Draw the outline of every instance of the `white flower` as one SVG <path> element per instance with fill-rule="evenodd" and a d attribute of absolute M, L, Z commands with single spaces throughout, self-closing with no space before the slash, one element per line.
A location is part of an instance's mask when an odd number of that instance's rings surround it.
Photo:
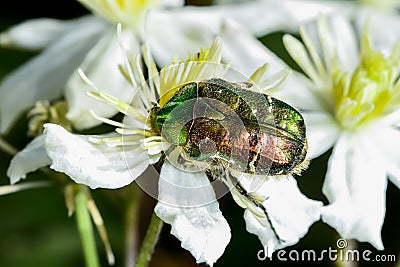
<path fill-rule="evenodd" d="M 188 51 L 193 52 L 197 51 L 198 47 L 207 45 L 212 42 L 215 35 L 219 33 L 219 25 L 227 19 L 233 19 L 254 35 L 259 37 L 275 31 L 292 31 L 296 29 L 300 23 L 314 18 L 323 13 L 330 13 L 338 11 L 348 13 L 350 16 L 354 10 L 354 5 L 348 6 L 337 1 L 283 0 L 278 1 L 274 0 L 253 0 L 247 1 L 243 0 L 237 1 L 216 0 L 212 2 L 216 5 L 205 8 L 199 7 L 186 7 L 183 9 L 176 9 L 162 10 L 155 15 L 148 18 L 149 25 L 147 31 L 150 35 L 148 39 L 150 47 L 157 61 L 164 65 L 169 63 L 171 53 L 175 53 L 182 57 Z M 159 37 L 163 40 L 174 39 L 176 42 L 159 42 Z M 162 31 L 158 31 L 159 25 L 163 25 Z M 186 28 L 181 26 L 186 24 Z"/>
<path fill-rule="evenodd" d="M 391 47 L 400 39 L 400 26 L 398 22 L 399 16 L 400 1 L 396 0 L 365 0 L 345 1 L 323 0 L 282 0 L 278 1 L 272 0 L 262 0 L 258 1 L 246 0 L 236 0 L 238 6 L 244 6 L 253 3 L 256 8 L 246 10 L 242 8 L 246 14 L 242 17 L 245 21 L 235 17 L 236 21 L 249 30 L 258 37 L 262 36 L 274 31 L 293 32 L 298 34 L 298 26 L 303 23 L 314 20 L 321 15 L 338 14 L 354 21 L 358 28 L 362 28 L 366 19 L 371 20 L 371 28 L 376 36 L 375 41 L 378 48 Z M 182 41 L 178 43 L 185 43 L 185 33 L 179 29 L 171 30 L 167 33 L 180 33 Z M 215 0 L 213 4 L 225 4 L 231 1 L 223 0 Z M 379 47 L 380 40 L 383 40 L 383 47 Z M 153 52 L 155 53 L 158 51 L 152 46 Z M 163 48 L 164 53 L 167 49 L 168 45 Z M 390 25 L 390 27 L 380 27 L 383 25 Z M 250 21 L 246 18 L 255 18 Z M 375 25 L 378 29 L 372 29 Z M 253 26 L 248 25 L 250 22 Z"/>
<path fill-rule="evenodd" d="M 311 28 L 302 27 L 300 32 L 305 46 L 291 36 L 285 36 L 284 41 L 288 51 L 310 79 L 297 90 L 308 89 L 321 103 L 320 107 L 307 106 L 307 102 L 303 102 L 304 113 L 313 134 L 319 137 L 320 141 L 313 144 L 315 153 L 318 151 L 317 146 L 321 146 L 319 153 L 324 152 L 328 144 L 334 144 L 333 152 L 330 159 L 323 190 L 330 203 L 323 211 L 322 219 L 336 229 L 343 237 L 356 239 L 369 242 L 379 249 L 383 249 L 380 233 L 385 213 L 386 176 L 389 176 L 398 186 L 400 175 L 399 171 L 400 147 L 398 126 L 400 122 L 398 115 L 400 104 L 400 38 L 388 54 L 392 42 L 388 43 L 386 49 L 382 49 L 383 40 L 379 39 L 380 51 L 374 46 L 376 25 L 369 25 L 378 21 L 365 22 L 365 28 L 360 32 L 356 32 L 347 21 L 338 16 L 329 21 L 322 18 Z M 380 24 L 381 28 L 388 27 Z M 400 25 L 399 19 L 396 25 Z"/>
<path fill-rule="evenodd" d="M 134 63 L 126 65 L 123 71 L 128 77 L 137 94 L 130 105 L 97 88 L 88 78 L 81 73 L 84 80 L 93 87 L 92 96 L 126 115 L 124 123 L 119 123 L 92 113 L 95 118 L 116 127 L 116 133 L 111 133 L 105 136 L 88 136 L 71 134 L 59 126 L 51 124 L 45 125 L 46 130 L 43 136 L 37 138 L 12 160 L 8 173 L 13 183 L 25 176 L 27 172 L 49 164 L 51 168 L 67 174 L 76 182 L 85 184 L 93 188 L 117 188 L 128 184 L 141 175 L 148 166 L 163 159 L 158 186 L 158 203 L 154 210 L 160 218 L 172 226 L 171 233 L 182 241 L 182 247 L 190 251 L 197 261 L 211 265 L 221 256 L 230 240 L 230 227 L 219 209 L 216 194 L 204 170 L 204 164 L 184 157 L 180 148 L 171 144 L 152 127 L 152 117 L 148 114 L 156 102 L 161 106 L 168 102 L 178 89 L 189 82 L 229 76 L 228 67 L 221 63 L 221 44 L 215 41 L 210 49 L 201 49 L 200 53 L 188 56 L 186 61 L 175 61 L 168 67 L 164 67 L 159 73 L 149 52 L 144 48 L 142 54 L 137 56 Z M 236 202 L 245 209 L 245 218 L 248 231 L 257 235 L 263 244 L 268 246 L 271 253 L 275 250 L 295 243 L 306 234 L 310 225 L 320 218 L 321 202 L 308 199 L 299 190 L 293 177 L 289 175 L 277 180 L 257 175 L 253 179 L 247 176 L 239 180 L 241 188 L 236 187 L 235 181 L 228 178 L 228 172 L 221 179 L 229 187 Z M 265 89 L 276 89 L 283 81 L 285 73 L 277 75 L 270 80 L 263 78 L 267 67 L 263 66 L 256 70 L 250 80 Z M 42 161 L 26 165 L 26 160 L 32 158 L 32 153 L 38 153 Z M 143 58 L 146 68 L 141 65 Z M 248 193 L 238 192 L 245 189 Z M 147 82 L 145 76 L 150 77 Z"/>
<path fill-rule="evenodd" d="M 380 235 L 385 213 L 385 199 L 387 176 L 395 185 L 400 186 L 400 134 L 399 130 L 400 84 L 399 80 L 400 66 L 400 37 L 394 46 L 392 37 L 398 35 L 399 19 L 393 21 L 390 27 L 373 18 L 368 22 L 364 22 L 363 30 L 354 28 L 347 19 L 339 16 L 333 16 L 328 20 L 322 16 L 317 23 L 307 24 L 299 28 L 303 43 L 288 34 L 284 38 L 284 43 L 291 56 L 306 74 L 295 72 L 288 76 L 284 85 L 284 90 L 279 91 L 278 95 L 301 110 L 307 123 L 309 135 L 309 158 L 315 158 L 333 146 L 333 152 L 330 158 L 323 190 L 330 204 L 323 208 L 322 219 L 333 227 L 345 238 L 354 238 L 360 241 L 367 241 L 379 249 L 384 249 Z M 246 51 L 257 50 L 257 61 L 247 60 L 248 67 L 254 66 L 262 59 L 270 60 L 276 69 L 287 68 L 285 64 L 257 42 L 248 39 Z M 378 31 L 396 31 L 385 39 Z"/>
<path fill-rule="evenodd" d="M 220 25 L 226 18 L 235 18 L 251 31 L 260 35 L 284 27 L 286 12 L 276 4 L 277 8 L 273 16 L 264 16 L 264 12 L 260 13 L 259 4 L 266 9 L 272 4 L 261 0 L 253 2 L 236 5 L 201 7 L 182 6 L 183 0 L 160 1 L 154 0 L 141 1 L 137 0 L 112 1 L 98 0 L 81 0 L 81 2 L 98 16 L 90 15 L 68 21 L 63 21 L 52 19 L 33 19 L 12 27 L 0 35 L 0 46 L 14 46 L 30 49 L 45 49 L 40 54 L 7 76 L 0 84 L 0 133 L 6 133 L 21 114 L 33 106 L 36 101 L 57 99 L 65 95 L 69 110 L 67 116 L 76 129 L 86 129 L 99 124 L 87 113 L 90 109 L 94 110 L 100 115 L 107 117 L 115 116 L 115 111 L 87 97 L 86 92 L 91 89 L 82 82 L 79 76 L 74 70 L 79 67 L 87 73 L 96 84 L 101 84 L 107 92 L 127 102 L 132 96 L 125 90 L 120 90 L 128 85 L 115 66 L 123 63 L 120 46 L 121 42 L 127 51 L 137 51 L 141 43 L 146 41 L 152 49 L 159 64 L 164 65 L 170 61 L 171 55 L 197 51 L 197 47 L 208 45 L 219 31 Z M 123 30 L 119 41 L 113 24 L 121 22 Z M 256 11 L 259 11 L 256 22 L 247 18 Z"/>
<path fill-rule="evenodd" d="M 128 50 L 136 50 L 139 46 L 140 32 L 143 27 L 145 12 L 150 8 L 165 5 L 163 1 L 113 1 L 90 0 L 81 2 L 100 17 L 91 15 L 68 21 L 60 21 L 52 19 L 34 19 L 15 26 L 0 35 L 1 44 L 8 46 L 17 46 L 29 49 L 40 49 L 44 47 L 44 51 L 5 78 L 0 85 L 0 92 L 2 96 L 0 104 L 0 134 L 8 131 L 15 119 L 39 100 L 53 100 L 59 98 L 65 89 L 65 94 L 68 101 L 69 109 L 68 117 L 76 128 L 87 128 L 93 126 L 94 122 L 87 114 L 87 108 L 97 110 L 104 115 L 111 116 L 115 113 L 110 109 L 100 110 L 97 103 L 87 98 L 85 94 L 85 85 L 74 71 L 79 67 L 90 73 L 93 79 L 103 81 L 105 85 L 126 86 L 127 84 L 125 80 L 114 66 L 122 63 L 122 57 L 115 29 L 112 23 L 121 22 L 124 28 L 120 42 L 123 42 Z M 116 95 L 127 100 L 131 97 L 124 91 L 112 91 Z M 168 5 L 182 5 L 182 0 L 168 1 Z"/>
<path fill-rule="evenodd" d="M 306 75 L 295 71 L 286 78 L 283 90 L 278 91 L 276 95 L 300 109 L 305 118 L 308 128 L 309 158 L 315 158 L 334 146 L 323 190 L 330 203 L 323 211 L 322 216 L 323 220 L 331 225 L 345 238 L 352 238 L 369 242 L 379 249 L 383 249 L 380 233 L 385 213 L 385 198 L 387 178 L 400 188 L 400 172 L 399 113 L 399 77 L 400 55 L 399 35 L 400 19 L 392 17 L 391 24 L 386 24 L 386 20 L 379 20 L 377 16 L 371 16 L 368 22 L 356 18 L 356 23 L 352 24 L 345 17 L 331 17 L 328 24 L 326 19 L 320 18 L 318 23 L 312 22 L 299 28 L 303 43 L 288 35 L 283 38 L 288 51 Z M 240 54 L 238 58 L 233 57 L 233 64 L 245 65 L 249 68 L 254 68 L 261 61 L 269 62 L 272 69 L 277 70 L 288 67 L 284 62 L 236 25 L 234 30 L 225 30 L 222 39 L 231 47 L 242 45 L 242 51 L 247 52 L 247 56 Z M 240 40 L 236 39 L 239 34 Z"/>

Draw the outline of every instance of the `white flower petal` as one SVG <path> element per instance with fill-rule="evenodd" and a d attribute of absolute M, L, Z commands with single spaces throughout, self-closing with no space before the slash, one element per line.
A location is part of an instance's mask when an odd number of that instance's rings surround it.
<path fill-rule="evenodd" d="M 399 165 L 396 164 L 395 166 L 394 163 L 388 171 L 388 177 L 391 182 L 399 188 L 400 188 L 400 169 Z"/>
<path fill-rule="evenodd" d="M 243 74 L 236 78 L 243 79 L 249 76 L 259 67 L 268 63 L 269 75 L 273 75 L 278 72 L 291 69 L 282 60 L 269 50 L 253 36 L 246 31 L 243 27 L 233 21 L 229 20 L 224 25 L 221 30 L 220 37 L 223 43 L 222 49 L 223 59 L 227 61 L 234 69 L 240 70 Z M 291 104 L 300 109 L 305 108 L 308 110 L 322 110 L 324 109 L 317 95 L 318 94 L 309 89 L 312 85 L 304 76 L 296 73 L 290 73 L 284 81 L 282 85 L 283 89 L 277 92 L 274 96 Z"/>
<path fill-rule="evenodd" d="M 61 127 L 53 124 L 45 124 L 45 146 L 47 153 L 52 161 L 51 168 L 59 172 L 63 172 L 72 178 L 75 182 L 85 184 L 92 188 L 117 188 L 122 187 L 130 183 L 140 175 L 141 175 L 148 166 L 148 158 L 147 153 L 143 150 L 135 149 L 135 151 L 129 152 L 129 147 L 124 149 L 122 146 L 110 147 L 104 144 L 96 144 L 89 141 L 90 136 L 83 136 L 71 134 Z"/>
<path fill-rule="evenodd" d="M 328 169 L 323 188 L 323 191 L 331 204 L 323 208 L 322 213 L 322 220 L 336 229 L 342 237 L 350 239 L 353 238 L 363 242 L 365 241 L 370 243 L 378 249 L 383 249 L 381 237 L 381 230 L 385 213 L 385 197 L 387 181 L 384 166 L 378 162 L 376 155 L 378 155 L 373 146 L 367 145 L 373 140 L 373 136 L 365 134 L 352 136 L 344 135 L 340 138 L 336 144 L 328 165 Z"/>
<path fill-rule="evenodd" d="M 386 166 L 385 168 L 389 177 L 390 181 L 400 188 L 400 130 L 394 128 L 377 125 L 372 128 L 374 134 L 373 143 L 379 152 L 378 156 L 375 158 L 380 160 L 379 164 Z"/>
<path fill-rule="evenodd" d="M 133 33 L 129 31 L 122 31 L 121 40 L 118 41 L 116 29 L 113 27 L 105 32 L 102 39 L 91 49 L 79 67 L 92 82 L 97 86 L 101 86 L 101 89 L 122 101 L 129 103 L 132 97 L 135 92 L 118 67 L 124 63 L 124 56 L 120 46 L 120 41 L 128 51 L 139 51 L 139 45 L 138 41 Z M 77 129 L 86 129 L 101 124 L 101 122 L 90 115 L 89 111 L 93 110 L 97 115 L 108 118 L 113 116 L 118 112 L 116 109 L 88 96 L 86 92 L 94 90 L 83 81 L 78 72 L 74 72 L 66 86 L 65 95 L 68 102 L 69 108 L 67 115 L 68 118 Z"/>
<path fill-rule="evenodd" d="M 187 52 L 196 52 L 199 46 L 209 45 L 212 41 L 213 36 L 218 33 L 219 26 L 227 19 L 232 19 L 236 21 L 251 33 L 260 36 L 276 31 L 282 30 L 287 31 L 297 31 L 300 24 L 314 19 L 322 14 L 338 13 L 348 17 L 353 17 L 355 11 L 359 8 L 357 4 L 345 1 L 316 1 L 284 0 L 280 1 L 270 0 L 261 0 L 257 1 L 238 1 L 228 4 L 224 1 L 216 2 L 217 5 L 202 7 L 193 7 L 187 6 L 183 9 L 174 9 L 158 11 L 153 11 L 154 15 L 150 13 L 147 32 L 151 35 L 150 42 L 150 46 L 158 61 L 163 65 L 167 64 L 171 59 L 170 54 L 179 52 L 178 56 L 185 56 Z M 163 41 L 172 39 L 175 41 L 166 43 Z M 264 15 L 268 12 L 268 16 Z M 159 25 L 163 25 L 162 29 Z"/>
<path fill-rule="evenodd" d="M 257 36 L 261 36 L 276 31 L 293 27 L 290 20 L 287 19 L 287 12 L 285 4 L 281 4 L 285 1 L 261 0 L 256 1 L 249 1 L 241 3 L 234 3 L 214 6 L 212 10 L 216 16 L 220 16 L 222 21 L 226 19 L 233 19 L 239 23 L 248 31 Z M 266 12 L 268 12 L 269 16 L 265 16 Z"/>
<path fill-rule="evenodd" d="M 351 16 L 355 9 L 356 5 L 345 1 L 320 1 L 298 0 L 284 0 L 278 1 L 272 0 L 246 1 L 240 0 L 234 2 L 241 2 L 243 3 L 231 5 L 236 7 L 235 12 L 228 11 L 229 17 L 238 21 L 253 33 L 259 36 L 275 31 L 297 31 L 299 23 L 300 24 L 314 19 L 322 14 L 326 14 L 339 12 L 344 15 Z M 225 5 L 227 2 L 232 3 L 232 1 L 218 0 L 212 3 L 221 5 L 221 7 L 229 10 L 229 5 Z M 264 16 L 267 12 L 270 16 Z M 240 10 L 244 10 L 241 15 Z"/>
<path fill-rule="evenodd" d="M 290 30 L 296 28 L 300 22 L 316 17 L 319 13 L 331 11 L 332 7 L 310 3 L 310 1 L 305 1 L 301 4 L 296 3 L 299 1 L 289 1 L 259 0 L 257 1 L 244 1 L 240 3 L 222 4 L 214 6 L 212 10 L 216 15 L 220 15 L 224 19 L 228 18 L 233 19 L 242 25 L 249 32 L 257 36 L 261 36 L 275 31 L 284 30 Z M 308 11 L 304 12 L 299 11 L 299 8 Z M 268 16 L 264 15 L 268 12 Z"/>
<path fill-rule="evenodd" d="M 7 171 L 7 174 L 10 178 L 10 183 L 14 184 L 22 179 L 26 178 L 26 174 L 34 171 L 42 167 L 47 166 L 51 164 L 51 160 L 48 156 L 45 149 L 44 144 L 44 135 L 40 135 L 31 141 L 23 150 L 16 154 L 14 158 L 11 160 L 10 165 Z"/>
<path fill-rule="evenodd" d="M 271 32 L 282 30 L 297 30 L 299 23 L 312 19 L 323 13 L 329 13 L 339 9 L 344 10 L 349 14 L 351 9 L 343 9 L 344 4 L 340 5 L 333 2 L 323 3 L 316 1 L 293 1 L 258 0 L 254 1 L 244 1 L 241 3 L 236 3 L 217 5 L 202 7 L 187 6 L 182 9 L 174 9 L 150 12 L 147 23 L 148 28 L 147 32 L 150 36 L 150 45 L 157 61 L 164 65 L 168 64 L 173 53 L 177 53 L 180 57 L 185 56 L 187 52 L 196 52 L 199 46 L 204 46 L 209 45 L 214 37 L 218 33 L 220 25 L 227 19 L 232 19 L 236 21 L 248 31 L 257 36 L 265 35 Z M 163 24 L 163 28 L 158 26 Z"/>
<path fill-rule="evenodd" d="M 351 3 L 347 3 L 346 1 L 320 1 L 298 0 L 282 0 L 280 5 L 282 6 L 281 9 L 285 12 L 285 16 L 281 18 L 283 27 L 280 29 L 287 31 L 298 31 L 298 25 L 305 22 L 310 21 L 316 18 L 322 14 L 327 14 L 339 12 L 343 15 L 351 16 L 355 5 Z M 275 10 L 267 9 L 271 14 Z M 269 0 L 268 2 L 276 2 L 278 1 Z"/>
<path fill-rule="evenodd" d="M 184 5 L 184 0 L 164 0 L 160 2 L 160 5 L 164 7 L 179 7 Z"/>
<path fill-rule="evenodd" d="M 193 53 L 198 51 L 199 47 L 206 47 L 211 44 L 216 31 L 216 27 L 219 27 L 219 21 L 216 22 L 213 17 L 209 17 L 205 14 L 201 15 L 204 17 L 197 16 L 197 19 L 204 22 L 206 18 L 211 21 L 207 23 L 200 23 L 195 19 L 193 20 L 189 14 L 195 16 L 196 12 L 190 12 L 191 7 L 185 7 L 185 13 L 182 13 L 181 9 L 163 10 L 151 10 L 148 14 L 146 28 L 146 37 L 150 50 L 156 61 L 156 62 L 162 66 L 168 66 L 170 63 L 174 55 L 183 58 L 189 53 Z M 159 26 L 163 24 L 163 28 Z M 212 26 L 207 25 L 211 23 Z"/>
<path fill-rule="evenodd" d="M 31 19 L 11 27 L 4 32 L 0 33 L 0 46 L 8 47 L 9 46 L 33 50 L 43 49 L 49 45 L 67 31 L 75 27 L 80 27 L 86 23 L 87 17 L 83 17 L 76 19 L 67 21 L 50 18 L 45 18 Z"/>
<path fill-rule="evenodd" d="M 325 152 L 331 147 L 332 147 L 338 136 L 340 130 L 337 125 L 335 120 L 329 114 L 325 113 L 321 113 L 303 112 L 302 114 L 306 122 L 307 130 L 307 135 L 308 147 L 307 158 L 311 159 L 315 158 L 319 156 Z"/>
<path fill-rule="evenodd" d="M 82 60 L 82 58 L 98 39 L 104 28 L 104 23 L 93 17 L 88 17 L 84 26 L 71 30 L 66 33 L 39 55 L 16 70 L 6 77 L 0 84 L 0 121 L 0 133 L 4 133 L 8 131 L 15 119 L 28 108 L 33 106 L 36 101 L 41 100 L 53 100 L 60 96 L 65 83 L 74 70 Z"/>
<path fill-rule="evenodd" d="M 198 263 L 203 262 L 212 265 L 223 253 L 230 239 L 230 227 L 219 209 L 219 205 L 215 198 L 215 194 L 205 174 L 201 172 L 191 173 L 180 170 L 176 168 L 168 162 L 165 162 L 161 170 L 159 185 L 159 201 L 155 209 L 156 214 L 164 221 L 172 226 L 171 233 L 178 238 L 181 242 L 182 247 L 190 251 Z"/>
<path fill-rule="evenodd" d="M 299 4 L 295 1 L 285 1 L 259 0 L 223 5 L 217 5 L 202 7 L 187 6 L 182 9 L 154 10 L 149 13 L 146 32 L 149 36 L 148 40 L 152 51 L 157 61 L 163 65 L 168 64 L 171 59 L 171 55 L 178 53 L 178 57 L 183 57 L 188 53 L 197 52 L 199 46 L 206 46 L 212 43 L 213 39 L 218 32 L 221 25 L 227 19 L 232 19 L 236 21 L 251 33 L 260 36 L 274 31 L 297 28 L 299 22 L 305 20 L 315 17 L 320 13 L 332 10 L 332 7 L 325 5 L 315 4 L 304 1 L 305 3 Z M 299 16 L 304 13 L 297 11 L 303 6 L 305 6 L 306 15 Z"/>
<path fill-rule="evenodd" d="M 306 111 L 323 112 L 326 107 L 324 106 L 326 102 L 320 100 L 324 97 L 319 92 L 315 90 L 315 85 L 311 83 L 311 81 L 303 75 L 297 72 L 293 72 L 288 75 L 282 86 L 282 90 L 278 91 L 274 96 L 290 104 L 301 111 Z"/>
<path fill-rule="evenodd" d="M 215 5 L 224 5 L 234 3 L 236 4 L 239 3 L 249 2 L 249 0 L 214 0 L 213 3 Z"/>
<path fill-rule="evenodd" d="M 390 14 L 382 12 L 376 12 L 366 9 L 362 9 L 355 17 L 357 29 L 361 33 L 367 21 L 369 24 L 369 34 L 371 43 L 374 50 L 381 51 L 385 56 L 389 56 L 394 45 L 399 42 L 400 38 L 400 19 L 398 14 Z"/>
<path fill-rule="evenodd" d="M 339 61 L 340 66 L 342 71 L 347 71 L 352 72 L 358 66 L 359 62 L 359 54 L 358 47 L 359 45 L 357 37 L 351 24 L 349 20 L 342 16 L 331 16 L 330 25 L 332 28 L 332 33 L 334 37 L 332 46 L 336 49 Z"/>
<path fill-rule="evenodd" d="M 322 202 L 309 199 L 301 193 L 294 178 L 289 176 L 278 179 L 270 179 L 265 181 L 261 188 L 257 189 L 256 193 L 268 197 L 263 204 L 268 213 L 274 228 L 279 236 L 282 240 L 279 242 L 271 228 L 271 226 L 266 219 L 263 219 L 263 225 L 247 208 L 244 214 L 247 231 L 258 236 L 262 244 L 268 247 L 269 257 L 277 249 L 295 244 L 307 233 L 310 226 L 316 221 L 320 219 Z"/>
<path fill-rule="evenodd" d="M 245 78 L 249 76 L 259 67 L 267 63 L 272 71 L 273 73 L 290 68 L 285 63 L 269 50 L 243 27 L 233 20 L 227 20 L 222 26 L 220 36 L 222 43 L 222 58 L 231 66 L 241 71 Z"/>

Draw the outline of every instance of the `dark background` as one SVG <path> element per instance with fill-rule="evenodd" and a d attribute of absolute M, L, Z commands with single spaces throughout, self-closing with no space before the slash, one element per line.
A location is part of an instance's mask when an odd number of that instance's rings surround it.
<path fill-rule="evenodd" d="M 83 255 L 74 217 L 68 219 L 62 189 L 51 187 L 40 189 L 34 189 L 0 197 L 0 267 L 17 266 L 31 267 L 35 266 L 48 267 L 84 266 Z M 257 237 L 246 232 L 243 217 L 243 210 L 235 204 L 231 197 L 227 195 L 220 201 L 221 209 L 231 227 L 232 238 L 224 254 L 214 266 L 257 266 L 318 265 L 332 266 L 341 264 L 330 262 L 300 262 L 258 261 L 256 254 L 262 247 Z M 66 19 L 72 18 L 88 13 L 77 1 L 70 0 L 48 1 L 43 0 L 29 1 L 3 1 L 0 11 L 0 32 L 14 24 L 30 18 L 47 17 Z M 130 188 L 111 191 L 101 190 L 92 191 L 97 204 L 105 221 L 116 257 L 116 266 L 123 266 L 124 236 L 123 226 L 124 222 L 123 210 L 124 200 L 129 197 Z M 387 193 L 387 211 L 382 233 L 385 251 L 379 252 L 367 243 L 358 243 L 359 249 L 370 249 L 375 254 L 390 254 L 399 255 L 400 245 L 400 218 L 399 213 L 400 191 L 389 182 Z M 181 248 L 177 239 L 169 234 L 170 227 L 165 225 L 150 266 L 196 266 L 194 258 L 185 250 Z M 327 202 L 320 192 L 330 151 L 312 162 L 310 167 L 298 180 L 300 188 L 307 196 Z M 314 249 L 318 251 L 329 247 L 336 248 L 336 241 L 339 237 L 333 229 L 321 222 L 317 222 L 310 229 L 309 233 L 296 245 L 285 250 Z M 0 78 L 36 54 L 31 52 L 0 48 Z M 5 138 L 21 150 L 29 140 L 26 137 L 26 119 L 22 118 L 7 137 Z M 143 195 L 140 216 L 140 237 L 144 235 L 155 201 L 147 195 Z M 287 55 L 282 49 L 281 33 L 277 32 L 266 36 L 261 39 L 268 47 L 287 60 Z M 9 183 L 5 173 L 11 157 L 0 151 L 0 184 L 5 186 Z M 98 237 L 97 239 L 100 257 L 102 261 L 102 266 L 107 266 L 104 249 Z M 392 263 L 359 262 L 359 266 L 396 266 Z M 27 176 L 30 181 L 47 179 L 44 174 L 37 173 Z M 211 1 L 194 1 L 190 4 L 206 4 Z"/>

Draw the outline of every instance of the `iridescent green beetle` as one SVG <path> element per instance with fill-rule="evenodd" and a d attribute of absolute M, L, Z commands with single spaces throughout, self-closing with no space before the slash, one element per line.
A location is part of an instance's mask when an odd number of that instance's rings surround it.
<path fill-rule="evenodd" d="M 211 163 L 206 171 L 207 175 L 213 179 L 220 179 L 233 185 L 238 192 L 264 211 L 278 240 L 281 240 L 274 229 L 261 200 L 244 189 L 231 172 L 278 177 L 279 175 L 298 174 L 307 166 L 306 156 L 307 150 L 306 128 L 303 117 L 297 110 L 284 102 L 270 96 L 251 90 L 253 85 L 249 83 L 233 83 L 220 79 L 215 78 L 210 80 L 188 83 L 178 89 L 174 94 L 162 107 L 154 106 L 150 113 L 150 123 L 152 130 L 180 149 L 186 160 L 199 163 L 204 162 Z"/>
<path fill-rule="evenodd" d="M 231 83 L 221 79 L 212 79 L 204 81 L 188 83 L 180 88 L 162 108 L 156 106 L 150 111 L 151 129 L 171 143 L 181 147 L 188 159 L 193 159 L 198 161 L 210 159 L 227 162 L 232 168 L 245 173 L 274 176 L 298 173 L 306 166 L 305 158 L 307 151 L 306 129 L 304 121 L 300 113 L 289 105 L 277 99 L 267 95 L 249 90 L 252 84 L 248 83 Z"/>

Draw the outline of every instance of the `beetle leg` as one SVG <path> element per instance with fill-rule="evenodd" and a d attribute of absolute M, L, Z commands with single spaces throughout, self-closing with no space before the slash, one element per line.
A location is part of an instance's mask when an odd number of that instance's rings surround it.
<path fill-rule="evenodd" d="M 227 175 L 225 179 L 230 179 L 234 186 L 233 190 L 235 190 L 242 196 L 248 200 L 252 203 L 257 207 L 262 210 L 273 232 L 279 243 L 283 243 L 285 241 L 284 240 L 280 238 L 272 222 L 268 212 L 264 205 L 262 205 L 262 202 L 269 198 L 261 199 L 253 194 L 249 193 L 240 183 L 235 177 L 231 175 Z"/>
<path fill-rule="evenodd" d="M 225 172 L 225 168 L 216 160 L 214 158 L 214 161 L 212 165 L 207 169 L 205 173 L 210 181 L 211 182 L 216 181 L 214 180 L 224 181 L 224 180 L 226 176 Z"/>

